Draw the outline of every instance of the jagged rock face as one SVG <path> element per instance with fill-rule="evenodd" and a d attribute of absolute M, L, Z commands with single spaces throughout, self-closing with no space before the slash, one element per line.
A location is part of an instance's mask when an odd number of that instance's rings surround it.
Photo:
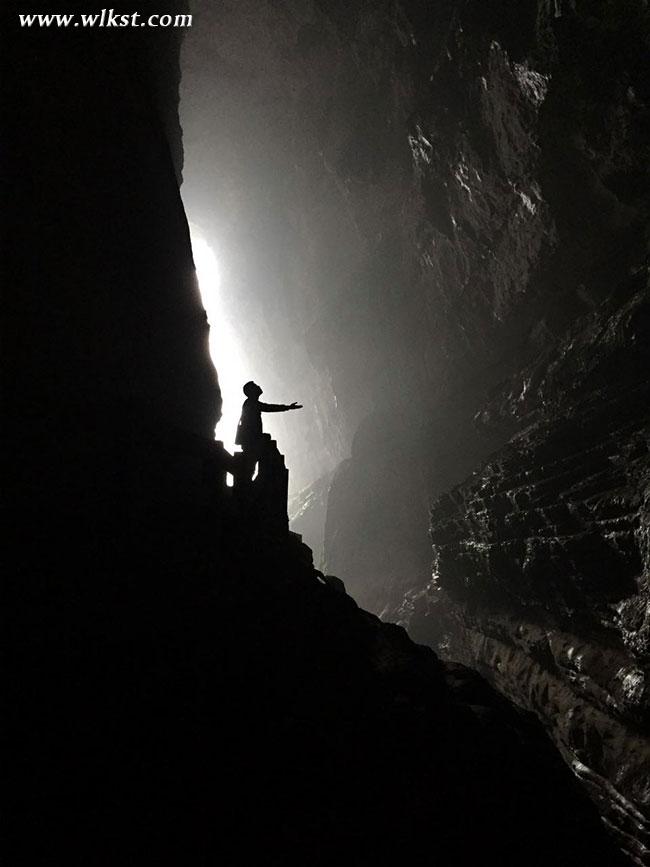
<path fill-rule="evenodd" d="M 598 624 L 616 629 L 632 650 L 644 657 L 650 653 L 648 623 L 634 626 L 609 606 L 645 588 L 634 583 L 647 572 L 645 493 L 648 482 L 648 408 L 649 307 L 645 288 L 612 312 L 612 304 L 575 325 L 564 344 L 508 383 L 506 397 L 489 405 L 479 417 L 482 424 L 498 424 L 500 417 L 520 417 L 523 427 L 501 451 L 457 490 L 443 497 L 433 506 L 431 536 L 437 555 L 434 567 L 445 573 L 444 589 L 476 606 L 489 605 L 496 572 L 500 574 L 498 594 L 526 607 L 545 609 L 561 619 L 582 610 L 595 630 Z M 454 543 L 473 536 L 466 550 Z M 453 500 L 461 490 L 462 501 Z"/>
<path fill-rule="evenodd" d="M 611 824 L 619 831 L 625 849 L 643 864 L 647 855 L 649 820 L 650 739 L 650 692 L 647 681 L 650 657 L 650 562 L 648 558 L 650 463 L 650 310 L 645 273 L 635 278 L 636 292 L 576 323 L 565 342 L 514 378 L 480 415 L 482 425 L 499 425 L 504 418 L 519 418 L 523 429 L 463 484 L 443 496 L 433 505 L 431 531 L 434 554 L 434 578 L 426 589 L 409 593 L 400 611 L 417 639 L 439 647 L 445 654 L 482 670 L 502 691 L 543 718 L 568 761 L 587 784 Z"/>
<path fill-rule="evenodd" d="M 364 604 L 381 611 L 396 586 L 426 580 L 430 558 L 426 537 L 427 501 L 461 479 L 504 438 L 479 438 L 469 424 L 491 388 L 608 293 L 627 267 L 642 257 L 647 195 L 646 84 L 642 71 L 648 16 L 641 2 L 616 11 L 608 4 L 528 2 L 506 9 L 501 2 L 304 3 L 196 3 L 198 26 L 185 46 L 183 117 L 187 158 L 185 197 L 223 245 L 223 258 L 248 344 L 259 344 L 288 392 L 315 394 L 309 438 L 295 465 L 301 477 L 322 475 L 322 454 L 341 459 L 350 449 L 353 460 L 340 466 L 331 490 L 325 542 L 329 567 L 350 577 L 350 589 Z"/>
<path fill-rule="evenodd" d="M 292 529 L 296 533 L 309 540 L 309 544 L 313 553 L 314 562 L 321 568 L 324 564 L 324 535 L 325 519 L 331 482 L 331 474 L 326 474 L 325 476 L 303 489 L 289 500 L 288 507 L 288 514 Z"/>
<path fill-rule="evenodd" d="M 643 425 L 638 405 L 615 396 L 628 379 L 639 385 L 642 367 L 633 344 L 615 341 L 603 356 L 588 316 L 611 297 L 605 320 L 646 341 L 648 332 L 621 325 L 628 297 L 620 286 L 645 258 L 648 209 L 648 84 L 644 69 L 649 29 L 647 4 L 595 2 L 449 3 L 296 2 L 223 4 L 209 12 L 199 3 L 207 27 L 186 56 L 187 73 L 211 54 L 215 73 L 202 81 L 212 103 L 220 173 L 209 172 L 210 147 L 187 102 L 188 192 L 232 254 L 251 341 L 276 328 L 285 347 L 303 333 L 324 440 L 337 431 L 340 462 L 329 491 L 325 536 L 325 563 L 366 607 L 394 616 L 406 591 L 416 611 L 411 628 L 418 631 L 431 570 L 428 505 L 463 480 L 533 421 L 521 413 L 555 405 L 460 494 L 447 524 L 442 503 L 433 533 L 459 532 L 456 542 L 437 540 L 446 598 L 455 589 L 474 601 L 458 627 L 459 601 L 437 606 L 418 636 L 431 642 L 448 641 L 451 652 L 486 670 L 497 666 L 496 647 L 517 646 L 495 682 L 548 719 L 557 716 L 556 737 L 565 749 L 639 805 L 642 785 L 631 758 L 619 781 L 617 768 L 639 723 L 638 672 L 643 669 L 644 562 Z M 527 469 L 548 499 L 535 508 L 511 503 L 507 496 Z M 578 368 L 563 367 L 565 330 L 580 319 L 584 345 L 572 355 Z M 589 674 L 579 673 L 564 651 L 575 639 L 590 650 Z M 514 377 L 526 400 L 489 404 Z M 482 521 L 493 548 L 471 547 Z M 564 459 L 567 466 L 557 481 L 541 468 Z M 267 252 L 260 266 L 252 255 L 251 241 Z M 576 746 L 582 730 L 595 732 L 588 745 Z M 316 461 L 318 438 L 311 440 L 306 459 Z M 526 679 L 540 687 L 532 704 Z M 566 380 L 544 372 L 559 365 Z M 293 372 L 282 371 L 285 382 L 299 384 Z M 587 697 L 578 698 L 576 682 L 584 683 Z M 487 411 L 496 421 L 475 425 Z M 519 622 L 531 638 L 519 639 Z"/>
<path fill-rule="evenodd" d="M 467 475 L 469 462 L 492 451 L 499 436 L 477 436 L 469 421 L 494 383 L 558 334 L 575 315 L 607 294 L 629 264 L 643 255 L 645 181 L 636 185 L 645 159 L 641 133 L 647 114 L 626 89 L 644 85 L 635 73 L 635 42 L 629 38 L 629 19 L 609 30 L 610 20 L 582 19 L 579 6 L 553 18 L 547 5 L 523 4 L 508 21 L 498 19 L 498 7 L 479 4 L 454 9 L 444 27 L 438 18 L 432 28 L 440 40 L 432 52 L 427 40 L 427 63 L 414 46 L 417 73 L 407 91 L 413 102 L 407 119 L 414 175 L 402 179 L 409 191 L 408 205 L 403 199 L 389 238 L 401 237 L 400 256 L 411 264 L 400 300 L 390 311 L 405 333 L 400 343 L 408 345 L 412 385 L 396 380 L 393 359 L 377 405 L 389 401 L 357 430 L 353 461 L 341 469 L 333 487 L 326 545 L 333 568 L 343 573 L 354 562 L 358 584 L 354 587 L 366 604 L 376 605 L 404 575 L 416 576 L 408 530 L 417 520 L 418 500 L 433 496 Z M 588 31 L 613 60 L 605 81 L 581 43 Z M 369 461 L 394 483 L 376 485 L 372 505 L 350 491 L 368 491 Z M 404 456 L 405 418 L 420 417 L 420 438 L 405 435 L 414 455 Z M 365 551 L 356 528 L 371 528 L 372 550 Z M 393 394 L 400 389 L 410 397 L 406 407 L 395 402 Z M 372 516 L 378 511 L 392 529 L 387 534 Z M 345 510 L 337 510 L 337 487 L 344 489 Z M 619 192 L 616 177 L 628 176 L 627 192 Z M 419 317 L 405 327 L 404 307 Z M 412 36 L 419 46 L 423 35 L 414 27 Z M 384 489 L 390 508 L 379 507 Z M 404 87 L 402 70 L 395 75 Z M 623 60 L 623 44 L 631 54 Z M 407 564 L 400 574 L 400 558 Z"/>

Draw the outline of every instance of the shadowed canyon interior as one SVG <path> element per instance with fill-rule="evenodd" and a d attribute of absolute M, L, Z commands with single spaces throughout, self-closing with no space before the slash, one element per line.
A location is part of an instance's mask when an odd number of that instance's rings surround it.
<path fill-rule="evenodd" d="M 9 152 L 6 286 L 7 520 L 12 540 L 10 637 L 17 664 L 10 682 L 17 864 L 254 864 L 276 864 L 605 865 L 648 864 L 650 584 L 648 209 L 650 13 L 645 2 L 349 0 L 196 0 L 188 31 L 21 31 L 8 4 Z M 303 411 L 263 420 L 286 460 L 273 447 L 254 481 L 242 480 L 233 457 L 231 378 L 240 376 L 259 382 L 268 401 L 298 401 Z M 209 360 L 225 322 L 237 343 L 238 365 Z M 218 274 L 200 268 L 201 250 L 216 263 Z"/>

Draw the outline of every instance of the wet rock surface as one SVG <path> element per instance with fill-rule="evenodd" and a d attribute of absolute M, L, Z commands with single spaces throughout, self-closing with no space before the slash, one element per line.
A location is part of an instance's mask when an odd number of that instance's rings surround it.
<path fill-rule="evenodd" d="M 648 616 L 650 612 L 648 547 L 648 523 L 650 402 L 647 274 L 639 274 L 628 287 L 628 294 L 576 324 L 566 340 L 509 383 L 476 420 L 489 426 L 517 417 L 525 426 L 467 481 L 437 501 L 430 512 L 435 574 L 427 590 L 410 594 L 401 610 L 417 639 L 438 645 L 446 654 L 478 668 L 508 696 L 541 716 L 564 754 L 600 804 L 608 820 L 621 831 L 625 846 L 643 863 L 647 856 L 650 698 L 647 683 L 650 655 Z"/>
<path fill-rule="evenodd" d="M 322 566 L 324 557 L 324 531 L 328 497 L 331 484 L 331 474 L 327 474 L 289 499 L 288 510 L 290 525 L 293 531 L 308 539 L 313 551 L 313 555 L 316 565 Z"/>

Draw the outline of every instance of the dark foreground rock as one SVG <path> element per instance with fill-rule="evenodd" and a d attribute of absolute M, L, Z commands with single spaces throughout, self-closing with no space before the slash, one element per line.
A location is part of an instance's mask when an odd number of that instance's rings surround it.
<path fill-rule="evenodd" d="M 175 574 L 161 562 L 145 583 L 159 592 L 130 591 L 120 599 L 105 599 L 99 617 L 82 610 L 23 628 L 17 686 L 21 733 L 20 782 L 12 798 L 21 825 L 16 864 L 189 864 L 268 865 L 395 864 L 473 865 L 487 860 L 506 865 L 623 865 L 587 799 L 534 718 L 517 710 L 468 669 L 442 665 L 431 650 L 413 644 L 403 630 L 360 610 L 351 598 L 320 580 L 293 537 L 285 544 L 264 544 L 232 532 L 229 545 L 204 550 L 192 573 Z M 131 573 L 133 587 L 142 586 L 143 574 Z"/>

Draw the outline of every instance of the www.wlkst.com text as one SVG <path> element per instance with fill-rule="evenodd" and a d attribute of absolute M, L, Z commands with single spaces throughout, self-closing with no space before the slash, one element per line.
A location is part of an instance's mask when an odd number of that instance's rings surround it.
<path fill-rule="evenodd" d="M 69 14 L 53 13 L 49 14 L 35 13 L 19 13 L 20 27 L 55 27 L 67 28 L 71 27 L 102 28 L 150 27 L 155 28 L 187 28 L 192 26 L 192 14 L 159 14 L 143 15 L 139 12 L 125 13 L 118 13 L 113 9 L 103 9 L 99 12 L 84 14 Z"/>

